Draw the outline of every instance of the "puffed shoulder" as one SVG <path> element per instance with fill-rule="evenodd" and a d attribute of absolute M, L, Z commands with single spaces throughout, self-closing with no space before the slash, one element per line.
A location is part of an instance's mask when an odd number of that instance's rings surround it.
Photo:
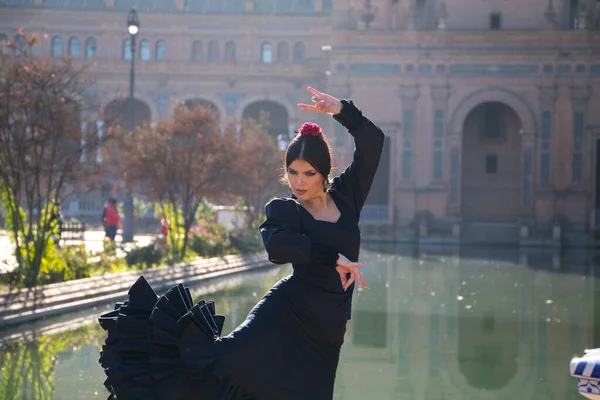
<path fill-rule="evenodd" d="M 274 198 L 268 202 L 265 206 L 265 210 L 268 212 L 281 213 L 300 213 L 300 206 L 294 199 L 290 198 Z"/>
<path fill-rule="evenodd" d="M 265 211 L 267 220 L 276 220 L 287 223 L 294 227 L 301 225 L 301 212 L 300 205 L 294 200 L 290 198 L 274 198 L 265 205 Z"/>

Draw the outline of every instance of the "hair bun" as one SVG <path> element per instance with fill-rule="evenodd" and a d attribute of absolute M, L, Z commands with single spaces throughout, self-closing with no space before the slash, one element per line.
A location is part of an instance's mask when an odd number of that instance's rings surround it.
<path fill-rule="evenodd" d="M 323 132 L 320 126 L 314 123 L 310 122 L 305 122 L 301 127 L 299 131 L 300 136 L 301 135 L 310 136 L 323 136 Z"/>

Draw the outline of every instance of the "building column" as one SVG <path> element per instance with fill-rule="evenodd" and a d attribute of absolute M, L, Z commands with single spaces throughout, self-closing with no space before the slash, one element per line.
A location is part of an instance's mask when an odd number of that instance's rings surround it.
<path fill-rule="evenodd" d="M 523 209 L 528 217 L 532 217 L 533 205 L 532 197 L 533 193 L 533 177 L 534 164 L 535 132 L 524 132 L 522 139 L 522 196 L 521 201 Z"/>
<path fill-rule="evenodd" d="M 444 158 L 446 143 L 446 139 L 445 130 L 447 114 L 447 104 L 450 94 L 450 86 L 446 84 L 430 87 L 430 93 L 433 104 L 433 136 L 431 145 L 432 157 L 432 170 L 431 183 L 436 186 L 443 185 L 448 176 L 449 171 L 444 169 Z"/>
<path fill-rule="evenodd" d="M 461 195 L 462 173 L 462 152 L 463 132 L 451 132 L 447 135 L 446 142 L 447 153 L 446 170 L 449 171 L 448 181 L 449 187 L 447 205 L 447 215 L 460 218 L 461 212 Z"/>
<path fill-rule="evenodd" d="M 574 86 L 571 87 L 570 95 L 573 120 L 572 141 L 573 145 L 572 150 L 572 169 L 571 184 L 574 188 L 584 190 L 589 186 L 585 184 L 590 180 L 585 167 L 590 162 L 584 150 L 585 138 L 584 131 L 588 102 L 591 95 L 591 90 L 588 85 Z"/>
<path fill-rule="evenodd" d="M 415 180 L 415 171 L 416 129 L 416 117 L 415 119 L 417 105 L 417 101 L 419 97 L 419 89 L 418 85 L 407 85 L 400 88 L 400 95 L 402 102 L 402 107 L 403 111 L 402 118 L 402 135 L 399 140 L 401 148 L 400 155 L 401 164 L 400 165 L 400 181 L 402 186 L 414 186 Z"/>
<path fill-rule="evenodd" d="M 552 186 L 552 167 L 553 159 L 551 150 L 552 145 L 553 122 L 555 115 L 555 104 L 558 96 L 556 87 L 551 86 L 540 88 L 538 95 L 540 105 L 541 117 L 541 130 L 538 141 L 537 168 L 538 173 L 534 179 L 535 187 L 541 189 L 550 189 Z"/>
<path fill-rule="evenodd" d="M 598 190 L 597 183 L 598 178 L 596 166 L 598 162 L 598 157 L 600 156 L 597 151 L 597 144 L 600 139 L 600 124 L 595 124 L 587 127 L 587 133 L 586 137 L 587 143 L 585 147 L 589 149 L 588 156 L 590 161 L 587 169 L 587 173 L 589 177 L 590 186 L 590 197 L 591 201 L 590 208 L 589 228 L 592 235 L 592 239 L 596 239 L 597 235 L 596 230 L 600 228 L 600 209 L 597 208 L 596 204 L 598 200 L 597 195 Z"/>

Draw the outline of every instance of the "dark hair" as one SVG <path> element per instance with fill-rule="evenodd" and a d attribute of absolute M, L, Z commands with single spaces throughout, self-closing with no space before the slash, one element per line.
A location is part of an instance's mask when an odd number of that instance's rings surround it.
<path fill-rule="evenodd" d="M 331 150 L 325 135 L 316 136 L 303 134 L 297 134 L 290 142 L 285 152 L 284 163 L 284 171 L 286 171 L 292 162 L 298 159 L 306 161 L 318 172 L 323 176 L 328 186 L 329 182 L 329 177 L 331 170 Z M 288 183 L 284 174 L 283 182 Z"/>

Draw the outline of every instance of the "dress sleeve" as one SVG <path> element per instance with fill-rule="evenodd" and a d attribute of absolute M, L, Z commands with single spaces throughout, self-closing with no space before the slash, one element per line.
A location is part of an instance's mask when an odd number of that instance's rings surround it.
<path fill-rule="evenodd" d="M 293 199 L 274 199 L 265 205 L 266 219 L 260 226 L 260 231 L 269 260 L 276 264 L 292 263 L 297 264 L 319 264 L 334 267 L 338 256 L 336 248 L 315 242 L 308 236 L 302 233 L 302 217 L 300 207 Z"/>
<path fill-rule="evenodd" d="M 332 189 L 340 192 L 349 200 L 355 211 L 358 218 L 367 198 L 370 189 L 381 158 L 385 136 L 381 129 L 363 115 L 361 111 L 349 100 L 341 100 L 342 104 L 341 112 L 333 116 L 335 120 L 345 127 L 354 138 L 355 148 L 352 162 L 339 176 L 334 178 L 332 182 Z"/>

